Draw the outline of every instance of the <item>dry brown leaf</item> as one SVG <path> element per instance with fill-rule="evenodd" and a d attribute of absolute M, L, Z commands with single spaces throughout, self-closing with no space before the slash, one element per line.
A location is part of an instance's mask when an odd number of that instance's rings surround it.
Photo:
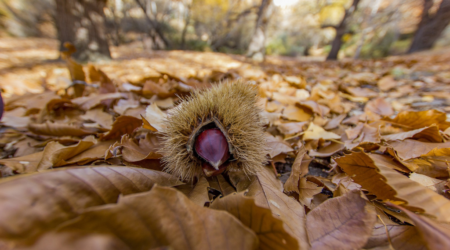
<path fill-rule="evenodd" d="M 291 152 L 293 151 L 292 147 L 286 142 L 283 140 L 277 137 L 275 137 L 265 132 L 264 136 L 265 136 L 267 148 L 269 149 L 269 154 L 270 158 L 272 158 L 282 153 L 286 153 Z"/>
<path fill-rule="evenodd" d="M 372 90 L 367 88 L 353 87 L 347 87 L 346 90 L 352 95 L 356 97 L 363 97 L 370 98 L 378 96 L 378 93 Z"/>
<path fill-rule="evenodd" d="M 160 142 L 158 138 L 154 135 L 147 134 L 146 137 L 141 139 L 137 143 L 132 137 L 131 139 L 128 135 L 124 135 L 121 140 L 120 146 L 122 146 L 122 158 L 129 162 L 134 162 L 141 161 L 147 159 L 158 159 L 162 157 L 159 153 L 155 152 L 160 148 Z"/>
<path fill-rule="evenodd" d="M 429 215 L 433 216 L 442 221 L 450 222 L 450 201 L 438 194 L 394 170 L 384 162 L 377 161 L 377 159 L 371 158 L 368 154 L 361 152 L 357 152 L 335 159 L 338 164 L 355 182 L 359 184 L 365 189 L 377 196 L 379 199 L 395 201 L 419 212 L 424 212 Z"/>
<path fill-rule="evenodd" d="M 361 190 L 361 185 L 358 184 L 354 182 L 351 178 L 351 177 L 344 173 L 338 173 L 332 177 L 332 183 L 336 184 L 338 186 L 342 186 L 349 190 L 354 190 L 358 191 Z"/>
<path fill-rule="evenodd" d="M 426 187 L 441 195 L 445 195 L 446 186 L 447 180 L 442 180 L 434 178 L 429 177 L 425 175 L 414 173 L 410 174 L 410 179 L 417 182 Z"/>
<path fill-rule="evenodd" d="M 142 92 L 143 95 L 149 97 L 154 95 L 158 95 L 158 97 L 163 98 L 172 97 L 170 96 L 175 96 L 175 95 L 177 91 L 177 84 L 173 82 L 168 82 L 163 84 L 159 84 L 149 80 L 150 81 L 146 81 L 143 87 Z"/>
<path fill-rule="evenodd" d="M 316 183 L 308 181 L 306 177 L 302 177 L 298 183 L 299 195 L 299 200 L 301 203 L 309 208 L 311 208 L 311 202 L 314 196 L 322 191 L 323 187 L 317 185 Z"/>
<path fill-rule="evenodd" d="M 213 209 L 227 211 L 241 221 L 246 226 L 255 232 L 259 239 L 261 250 L 278 249 L 298 249 L 298 241 L 286 232 L 283 226 L 283 222 L 273 216 L 271 210 L 267 208 L 260 207 L 256 205 L 254 199 L 246 197 L 241 193 L 234 193 L 223 198 L 217 199 L 209 206 Z"/>
<path fill-rule="evenodd" d="M 330 110 L 328 107 L 321 105 L 314 101 L 310 100 L 306 101 L 299 102 L 300 107 L 304 107 L 308 108 L 314 113 L 322 117 L 326 116 L 329 114 Z"/>
<path fill-rule="evenodd" d="M 163 120 L 165 119 L 166 115 L 166 114 L 161 111 L 156 104 L 157 103 L 153 103 L 146 108 L 145 117 L 142 117 L 142 118 L 144 125 L 143 127 L 152 131 L 160 131 L 164 129 Z"/>
<path fill-rule="evenodd" d="M 312 116 L 312 114 L 308 111 L 304 109 L 298 107 L 294 105 L 290 105 L 286 107 L 283 112 L 282 117 L 288 120 L 296 121 L 301 122 L 308 121 Z"/>
<path fill-rule="evenodd" d="M 366 124 L 363 124 L 362 128 L 359 132 L 359 136 L 357 138 L 350 140 L 345 141 L 345 147 L 349 149 L 353 149 L 353 148 L 358 146 L 363 147 L 368 146 L 371 144 L 377 144 L 381 142 L 381 138 L 380 133 L 378 128 L 370 126 Z M 350 131 L 346 129 L 346 134 L 348 135 Z M 353 131 L 356 132 L 358 131 Z"/>
<path fill-rule="evenodd" d="M 305 218 L 305 211 L 303 206 L 294 199 L 284 194 L 281 182 L 276 178 L 272 168 L 265 167 L 262 171 L 258 172 L 256 177 L 248 189 L 247 196 L 254 197 L 256 205 L 260 207 L 269 208 L 274 216 L 281 219 L 284 223 L 284 229 L 292 236 L 297 239 L 301 250 L 310 248 L 306 231 Z"/>
<path fill-rule="evenodd" d="M 211 188 L 216 190 L 220 192 L 223 196 L 227 196 L 228 195 L 236 192 L 236 189 L 225 179 L 223 175 L 216 175 L 218 176 L 208 177 L 207 179 Z"/>
<path fill-rule="evenodd" d="M 119 240 L 110 236 L 103 235 L 97 234 L 69 233 L 59 233 L 51 232 L 42 236 L 34 245 L 27 247 L 15 247 L 14 250 L 65 250 L 86 249 L 86 247 L 97 250 L 109 250 L 113 249 L 128 250 L 132 250 Z"/>
<path fill-rule="evenodd" d="M 104 159 L 106 153 L 110 146 L 111 145 L 115 143 L 115 141 L 100 141 L 86 150 L 76 155 L 75 156 L 65 160 L 66 165 L 74 165 L 72 164 L 81 165 L 85 165 L 96 160 Z"/>
<path fill-rule="evenodd" d="M 331 142 L 330 144 L 317 150 L 311 150 L 309 151 L 309 155 L 312 157 L 329 157 L 338 152 L 339 152 L 345 148 L 345 145 L 340 143 L 335 142 Z"/>
<path fill-rule="evenodd" d="M 325 140 L 334 139 L 339 139 L 342 137 L 332 132 L 329 132 L 325 131 L 322 127 L 315 125 L 312 121 L 309 125 L 308 129 L 305 132 L 303 136 L 303 140 L 314 140 L 321 139 Z"/>
<path fill-rule="evenodd" d="M 366 205 L 366 201 L 360 197 L 360 191 L 352 191 L 340 197 L 329 199 L 308 213 L 306 217 L 306 223 L 309 237 L 311 244 L 311 249 L 360 249 L 365 245 L 371 234 L 374 225 L 376 221 L 376 213 L 372 210 L 368 209 Z"/>
<path fill-rule="evenodd" d="M 148 101 L 151 103 L 155 103 L 159 108 L 164 109 L 169 109 L 175 107 L 174 98 L 170 97 L 162 99 L 155 95 Z"/>
<path fill-rule="evenodd" d="M 92 121 L 107 129 L 111 129 L 112 127 L 113 122 L 113 118 L 111 114 L 104 112 L 102 108 L 98 108 L 96 109 L 88 110 L 84 115 L 80 116 L 80 118 L 86 121 Z"/>
<path fill-rule="evenodd" d="M 27 172 L 32 171 L 36 171 L 50 169 L 48 168 L 63 166 L 69 164 L 65 161 L 75 156 L 88 149 L 96 143 L 96 138 L 89 136 L 82 140 L 77 144 L 70 146 L 65 146 L 57 142 L 52 142 L 48 143 L 46 147 L 44 148 L 42 157 L 40 161 L 35 170 L 27 169 Z"/>
<path fill-rule="evenodd" d="M 298 151 L 297 155 L 292 165 L 292 169 L 289 177 L 286 181 L 284 187 L 284 192 L 295 192 L 299 193 L 299 182 L 300 178 L 305 177 L 308 172 L 308 166 L 311 161 L 310 157 L 306 154 L 306 149 L 302 144 L 301 147 Z"/>
<path fill-rule="evenodd" d="M 414 129 L 419 129 L 424 127 L 428 127 L 434 124 L 441 130 L 443 131 L 450 127 L 450 122 L 447 122 L 447 117 L 445 113 L 435 110 L 429 110 L 425 111 L 403 111 L 398 114 L 394 119 L 387 118 L 383 118 L 383 120 L 391 123 L 394 125 L 400 126 L 403 128 L 407 128 L 411 130 Z"/>
<path fill-rule="evenodd" d="M 391 141 L 388 143 L 390 147 L 392 147 L 400 158 L 400 159 L 404 160 L 408 160 L 410 159 L 419 157 L 428 153 L 432 150 L 435 149 L 450 148 L 450 142 L 442 143 L 434 143 L 418 141 L 416 140 L 407 139 L 403 141 Z"/>
<path fill-rule="evenodd" d="M 88 110 L 100 104 L 102 101 L 107 100 L 115 99 L 126 98 L 126 95 L 122 93 L 116 92 L 115 93 L 99 94 L 92 94 L 89 96 L 85 97 L 81 97 L 73 99 L 72 98 L 72 103 L 73 103 L 77 104 L 80 108 L 84 110 Z"/>
<path fill-rule="evenodd" d="M 391 105 L 382 98 L 377 98 L 368 102 L 365 107 L 364 110 L 366 113 L 371 112 L 378 115 L 383 116 L 390 116 L 394 114 L 394 111 Z"/>
<path fill-rule="evenodd" d="M 21 140 L 14 144 L 14 147 L 18 149 L 17 150 L 14 154 L 14 157 L 19 157 L 24 156 L 38 152 L 41 150 L 37 147 L 34 147 L 39 144 L 38 141 L 28 137 L 24 137 L 26 138 L 22 138 Z"/>
<path fill-rule="evenodd" d="M 296 134 L 303 131 L 303 127 L 308 123 L 306 122 L 296 122 L 294 123 L 282 123 L 278 125 L 277 124 L 277 128 L 282 134 L 287 135 L 291 135 Z"/>
<path fill-rule="evenodd" d="M 418 158 L 405 161 L 402 161 L 402 165 L 403 164 L 414 172 L 427 175 L 431 177 L 442 178 L 448 178 L 449 174 L 448 167 L 449 169 L 450 155 L 450 148 L 436 148 L 423 155 Z"/>
<path fill-rule="evenodd" d="M 101 94 L 108 93 L 112 93 L 116 92 L 116 89 L 113 83 L 110 79 L 104 72 L 99 69 L 96 69 L 93 65 L 89 64 L 88 67 L 89 77 L 91 82 L 100 82 L 99 93 Z"/>
<path fill-rule="evenodd" d="M 134 130 L 142 125 L 142 120 L 139 119 L 131 116 L 119 116 L 114 122 L 112 126 L 112 128 L 108 133 L 100 135 L 100 139 L 105 141 L 106 140 L 118 139 L 122 137 L 122 135 L 129 134 L 131 134 Z"/>
<path fill-rule="evenodd" d="M 410 138 L 423 141 L 430 142 L 442 142 L 442 137 L 439 131 L 438 127 L 434 125 L 430 127 L 426 127 L 405 132 L 398 133 L 387 135 L 383 135 L 382 138 L 386 141 L 404 140 Z"/>
<path fill-rule="evenodd" d="M 122 115 L 124 115 L 127 110 L 130 109 L 139 107 L 139 101 L 132 99 L 127 99 L 129 100 L 120 99 L 114 107 L 114 111 L 119 114 Z"/>
<path fill-rule="evenodd" d="M 237 219 L 228 213 L 198 206 L 180 192 L 172 188 L 156 186 L 147 192 L 120 197 L 117 204 L 99 207 L 87 210 L 71 223 L 59 228 L 57 232 L 66 232 L 88 234 L 99 234 L 111 236 L 123 243 L 131 249 L 145 250 L 168 246 L 174 249 L 223 249 L 258 249 L 258 239 L 254 232 L 245 226 Z M 82 249 L 92 249 L 93 245 L 86 245 Z"/>
<path fill-rule="evenodd" d="M 36 237 L 47 231 L 55 228 L 62 223 L 74 218 L 86 208 L 111 203 L 115 203 L 120 195 L 125 195 L 147 191 L 157 184 L 163 186 L 173 186 L 183 184 L 167 173 L 139 168 L 108 166 L 65 168 L 28 175 L 22 175 L 0 180 L 0 192 L 2 211 L 0 215 L 0 240 L 23 244 L 33 242 Z"/>
<path fill-rule="evenodd" d="M 37 167 L 42 158 L 43 154 L 43 151 L 31 154 L 19 157 L 3 159 L 0 159 L 0 164 L 4 165 L 10 169 L 15 173 L 28 173 L 33 172 L 37 170 Z"/>
<path fill-rule="evenodd" d="M 387 91 L 397 86 L 397 83 L 392 76 L 388 75 L 390 76 L 386 76 L 380 79 L 377 83 L 378 86 L 381 91 Z"/>
<path fill-rule="evenodd" d="M 404 161 L 398 159 L 401 163 L 411 171 L 420 174 L 426 175 L 430 177 L 437 178 L 448 178 L 449 174 L 448 167 L 449 169 L 450 156 L 428 156 L 426 157 L 422 157 L 411 159 Z"/>
<path fill-rule="evenodd" d="M 54 99 L 59 99 L 60 97 L 53 91 L 47 91 L 45 92 L 36 94 L 32 94 L 30 93 L 19 96 L 12 97 L 5 99 L 5 110 L 12 110 L 18 107 L 23 107 L 27 110 L 34 109 L 40 109 L 46 106 L 48 102 L 49 102 Z"/>
<path fill-rule="evenodd" d="M 395 206 L 396 208 L 401 210 L 409 216 L 414 223 L 418 231 L 426 245 L 428 249 L 450 249 L 450 224 L 440 223 L 436 221 L 423 216 L 418 215 L 406 209 L 399 206 Z"/>
<path fill-rule="evenodd" d="M 208 193 L 209 183 L 206 178 L 203 175 L 196 184 L 194 188 L 189 192 L 187 196 L 191 201 L 200 206 L 205 206 L 205 203 L 210 202 L 209 196 Z"/>
<path fill-rule="evenodd" d="M 390 219 L 383 213 L 379 213 L 380 217 L 378 218 L 374 228 L 371 235 L 363 249 L 368 249 L 378 250 L 382 249 L 409 250 L 425 250 L 427 249 L 422 239 L 417 230 L 414 226 L 404 225 L 399 225 L 390 222 Z M 390 247 L 390 243 L 392 243 L 392 248 Z M 382 217 L 382 221 L 380 221 Z"/>
<path fill-rule="evenodd" d="M 346 116 L 346 114 L 342 114 L 340 115 L 335 117 L 328 121 L 326 125 L 324 127 L 325 130 L 330 130 L 338 127 Z"/>
<path fill-rule="evenodd" d="M 47 123 L 39 124 L 29 124 L 28 126 L 28 130 L 34 133 L 39 135 L 60 136 L 74 136 L 78 137 L 95 134 L 96 132 L 97 131 L 91 128 L 83 128 L 78 126 L 67 124 L 61 123 L 57 123 L 45 122 Z"/>
<path fill-rule="evenodd" d="M 25 115 L 26 111 L 25 108 L 16 108 L 15 110 L 9 111 L 4 112 L 2 117 L 1 118 L 1 123 L 6 126 L 18 128 L 26 128 L 30 122 L 30 117 L 26 116 Z"/>

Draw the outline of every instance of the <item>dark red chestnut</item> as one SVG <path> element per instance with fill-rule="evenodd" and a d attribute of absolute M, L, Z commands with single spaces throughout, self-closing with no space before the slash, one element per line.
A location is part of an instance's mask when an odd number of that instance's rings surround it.
<path fill-rule="evenodd" d="M 200 133 L 196 139 L 194 147 L 196 152 L 205 162 L 202 167 L 205 175 L 209 176 L 213 176 L 221 173 L 225 170 L 226 166 L 223 166 L 226 161 L 230 158 L 230 156 L 227 139 L 219 129 L 215 128 L 211 129 L 208 129 Z"/>

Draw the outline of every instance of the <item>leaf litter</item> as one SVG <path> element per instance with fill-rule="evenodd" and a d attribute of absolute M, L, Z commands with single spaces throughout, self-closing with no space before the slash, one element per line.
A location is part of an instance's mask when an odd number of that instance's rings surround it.
<path fill-rule="evenodd" d="M 12 249 L 85 249 L 100 245 L 127 249 L 173 248 L 180 249 L 433 249 L 449 245 L 450 202 L 449 185 L 450 139 L 448 116 L 450 101 L 446 96 L 435 93 L 449 92 L 448 65 L 450 58 L 447 54 L 413 55 L 363 61 L 320 62 L 290 61 L 281 64 L 269 57 L 263 64 L 250 64 L 242 57 L 211 53 L 173 51 L 169 52 L 157 51 L 154 57 L 113 61 L 100 65 L 91 64 L 83 66 L 66 56 L 66 66 L 56 63 L 35 66 L 27 71 L 13 68 L 1 76 L 3 86 L 19 72 L 27 82 L 41 72 L 46 91 L 30 86 L 31 93 L 12 87 L 5 87 L 4 108 L 0 138 L 1 166 L 0 195 L 2 199 L 0 242 Z M 164 120 L 171 109 L 178 106 L 182 98 L 194 90 L 205 89 L 219 81 L 235 81 L 239 79 L 251 82 L 259 88 L 262 121 L 265 125 L 268 165 L 254 176 L 249 177 L 237 172 L 186 182 L 164 172 L 161 160 L 159 132 L 164 130 Z M 72 79 L 86 82 L 84 86 L 70 85 Z M 66 79 L 56 84 L 55 77 Z"/>

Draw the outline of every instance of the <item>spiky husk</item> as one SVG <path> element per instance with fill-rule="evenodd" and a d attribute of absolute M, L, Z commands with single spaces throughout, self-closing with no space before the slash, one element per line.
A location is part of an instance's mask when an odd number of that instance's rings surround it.
<path fill-rule="evenodd" d="M 266 155 L 267 153 L 263 136 L 263 125 L 261 122 L 259 114 L 260 110 L 256 105 L 257 99 L 257 87 L 240 81 L 216 84 L 209 89 L 201 91 L 195 91 L 191 96 L 186 98 L 176 107 L 169 111 L 167 118 L 164 122 L 165 128 L 161 133 L 163 141 L 163 145 L 160 152 L 163 156 L 162 160 L 165 166 L 165 170 L 185 180 L 191 180 L 202 175 L 202 164 L 201 160 L 195 157 L 191 157 L 186 146 L 193 131 L 205 121 L 214 117 L 218 119 L 227 131 L 230 139 L 229 143 L 234 147 L 236 160 L 231 162 L 227 167 L 227 171 L 242 171 L 248 175 L 254 174 L 261 169 L 266 161 Z"/>

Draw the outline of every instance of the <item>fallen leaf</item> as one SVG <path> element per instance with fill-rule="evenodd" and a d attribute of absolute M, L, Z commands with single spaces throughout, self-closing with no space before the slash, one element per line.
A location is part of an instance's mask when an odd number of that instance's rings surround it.
<path fill-rule="evenodd" d="M 282 123 L 278 125 L 277 124 L 277 128 L 282 134 L 287 135 L 291 135 L 296 134 L 303 131 L 303 127 L 308 123 L 306 122 L 298 122 L 292 123 L 292 122 L 290 123 Z"/>
<path fill-rule="evenodd" d="M 105 141 L 107 140 L 118 139 L 122 137 L 122 135 L 129 134 L 130 134 L 137 128 L 141 126 L 142 126 L 142 120 L 139 119 L 131 116 L 119 116 L 114 122 L 112 126 L 112 128 L 108 133 L 100 135 L 100 139 Z"/>
<path fill-rule="evenodd" d="M 321 105 L 314 101 L 310 100 L 306 101 L 303 101 L 299 102 L 300 107 L 304 107 L 308 108 L 313 112 L 319 116 L 323 117 L 329 114 L 330 110 L 328 107 Z"/>
<path fill-rule="evenodd" d="M 374 225 L 376 221 L 376 215 L 374 211 L 367 208 L 366 201 L 361 198 L 358 191 L 353 191 L 341 197 L 333 198 L 326 201 L 307 214 L 306 221 L 309 239 L 311 243 L 311 249 L 360 249 L 365 245 L 371 234 Z"/>
<path fill-rule="evenodd" d="M 299 181 L 298 183 L 299 195 L 299 199 L 300 203 L 308 207 L 309 208 L 311 208 L 311 202 L 314 196 L 314 195 L 318 194 L 322 191 L 323 187 L 319 186 L 315 183 L 308 181 L 306 177 L 302 177 Z"/>
<path fill-rule="evenodd" d="M 166 109 L 172 108 L 175 106 L 174 99 L 171 97 L 166 98 L 162 99 L 155 95 L 150 100 L 149 99 L 150 103 L 155 103 L 159 108 Z"/>
<path fill-rule="evenodd" d="M 256 206 L 254 199 L 246 197 L 241 193 L 234 193 L 223 198 L 217 199 L 213 202 L 210 208 L 218 210 L 224 210 L 231 214 L 241 221 L 244 225 L 253 230 L 259 238 L 260 245 L 260 249 L 297 249 L 299 248 L 297 240 L 285 231 L 282 221 L 274 217 L 270 209 L 262 207 Z"/>
<path fill-rule="evenodd" d="M 450 248 L 450 224 L 440 223 L 434 220 L 428 218 L 424 216 L 421 216 L 411 212 L 406 209 L 399 206 L 394 206 L 394 207 L 401 210 L 409 216 L 414 223 L 418 231 L 426 245 L 428 249 L 446 249 Z"/>
<path fill-rule="evenodd" d="M 57 142 L 52 142 L 48 143 L 46 147 L 44 148 L 42 157 L 36 169 L 27 169 L 27 172 L 32 171 L 45 170 L 50 168 L 55 167 L 63 166 L 69 164 L 65 161 L 75 156 L 88 149 L 96 143 L 96 139 L 91 136 L 80 141 L 79 143 L 72 146 L 65 146 Z"/>
<path fill-rule="evenodd" d="M 394 114 L 394 111 L 391 105 L 382 98 L 377 98 L 368 102 L 365 107 L 364 110 L 366 113 L 371 112 L 378 115 L 383 116 L 390 116 Z"/>
<path fill-rule="evenodd" d="M 428 153 L 432 150 L 435 149 L 450 148 L 450 142 L 442 143 L 436 143 L 424 142 L 416 140 L 407 139 L 402 141 L 391 141 L 388 143 L 390 147 L 392 147 L 400 158 L 403 160 L 407 160 L 419 157 Z"/>
<path fill-rule="evenodd" d="M 396 201 L 402 202 L 408 208 L 416 211 L 425 213 L 436 218 L 441 221 L 450 222 L 450 201 L 429 189 L 399 173 L 382 163 L 381 164 L 372 158 L 367 154 L 362 152 L 356 152 L 336 159 L 337 163 L 355 182 L 359 184 L 365 189 L 377 196 L 378 199 Z"/>
<path fill-rule="evenodd" d="M 0 164 L 2 164 L 11 169 L 13 172 L 18 173 L 28 173 L 33 172 L 37 170 L 37 167 L 42 158 L 43 152 L 41 151 L 42 152 L 38 152 L 31 154 L 19 157 L 4 159 L 0 159 Z"/>
<path fill-rule="evenodd" d="M 121 142 L 119 146 L 123 146 L 122 152 L 122 156 L 126 161 L 130 162 L 134 162 L 141 161 L 147 159 L 158 159 L 163 156 L 156 152 L 160 147 L 160 143 L 158 138 L 154 135 L 146 134 L 145 138 L 141 139 L 137 142 L 131 138 L 127 135 L 124 135 L 121 140 Z"/>
<path fill-rule="evenodd" d="M 363 249 L 390 249 L 390 243 L 392 243 L 392 248 L 396 250 L 411 250 L 409 249 L 425 250 L 426 248 L 421 236 L 419 234 L 417 230 L 414 226 L 404 225 L 398 225 L 394 223 L 389 223 L 390 219 L 385 215 L 381 214 L 382 215 L 378 218 L 371 235 Z M 383 221 L 379 220 L 383 217 Z"/>
<path fill-rule="evenodd" d="M 286 153 L 291 152 L 293 151 L 292 147 L 286 142 L 283 140 L 277 137 L 275 137 L 265 132 L 264 136 L 265 136 L 267 148 L 269 149 L 269 154 L 270 158 L 272 158 L 282 153 Z"/>
<path fill-rule="evenodd" d="M 363 97 L 370 98 L 378 96 L 378 93 L 372 90 L 367 88 L 353 87 L 347 87 L 346 90 L 347 92 L 356 97 Z"/>
<path fill-rule="evenodd" d="M 208 191 L 209 186 L 209 182 L 207 180 L 203 175 L 196 184 L 194 188 L 189 192 L 188 197 L 191 201 L 200 206 L 205 206 L 205 203 L 210 202 Z"/>
<path fill-rule="evenodd" d="M 410 138 L 423 141 L 432 142 L 442 142 L 442 137 L 439 131 L 438 127 L 434 125 L 430 127 L 426 127 L 409 131 L 387 135 L 383 135 L 382 138 L 386 141 L 390 141 L 401 140 L 410 139 Z"/>
<path fill-rule="evenodd" d="M 74 218 L 87 208 L 116 202 L 120 195 L 127 195 L 147 191 L 157 184 L 163 186 L 172 186 L 182 184 L 177 179 L 173 178 L 167 173 L 139 168 L 111 166 L 99 166 L 95 167 L 65 168 L 28 175 L 23 175 L 0 180 L 0 195 L 2 202 L 2 212 L 0 216 L 0 239 L 19 244 L 31 243 L 39 236 L 45 232 L 55 228 L 62 223 Z"/>
<path fill-rule="evenodd" d="M 164 127 L 163 122 L 166 116 L 166 114 L 161 111 L 156 104 L 157 103 L 152 103 L 154 104 L 149 105 L 146 109 L 145 117 L 142 117 L 142 118 L 144 125 L 143 127 L 152 131 L 161 131 Z"/>
<path fill-rule="evenodd" d="M 298 151 L 297 155 L 292 165 L 292 169 L 289 177 L 286 181 L 284 185 L 284 192 L 295 192 L 300 193 L 299 186 L 299 182 L 300 178 L 305 177 L 308 172 L 308 166 L 311 161 L 310 157 L 306 154 L 306 149 L 302 144 L 301 147 Z"/>
<path fill-rule="evenodd" d="M 80 116 L 80 118 L 86 121 L 91 121 L 95 122 L 104 128 L 108 129 L 112 129 L 113 119 L 112 115 L 105 112 L 104 112 L 102 108 L 95 108 L 97 109 L 88 110 L 84 115 Z"/>
<path fill-rule="evenodd" d="M 445 131 L 450 126 L 450 122 L 447 122 L 447 117 L 445 113 L 435 110 L 429 110 L 425 111 L 403 111 L 398 114 L 394 119 L 386 118 L 381 119 L 391 123 L 394 125 L 400 126 L 403 128 L 407 128 L 411 130 L 415 129 L 419 129 L 425 127 L 429 127 L 434 125 L 438 126 L 439 130 Z"/>
<path fill-rule="evenodd" d="M 67 124 L 61 123 L 57 123 L 45 122 L 47 123 L 39 124 L 30 124 L 28 125 L 28 129 L 29 131 L 39 135 L 60 136 L 75 136 L 79 137 L 89 135 L 96 134 L 96 131 L 90 128 L 84 128 L 74 125 Z"/>
<path fill-rule="evenodd" d="M 81 97 L 73 99 L 72 98 L 72 103 L 73 103 L 77 104 L 80 108 L 84 110 L 88 110 L 98 105 L 103 101 L 106 100 L 115 99 L 126 98 L 126 95 L 122 93 L 116 92 L 115 93 L 99 94 L 92 94 L 89 96 L 85 97 Z"/>
<path fill-rule="evenodd" d="M 380 79 L 377 83 L 378 86 L 381 91 L 388 91 L 393 88 L 397 86 L 397 83 L 392 76 L 388 75 L 390 76 L 386 76 Z"/>
<path fill-rule="evenodd" d="M 131 99 L 126 100 L 122 99 L 117 102 L 117 103 L 114 107 L 114 111 L 119 114 L 122 115 L 124 115 L 125 111 L 126 111 L 129 109 L 139 107 L 139 101 Z"/>
<path fill-rule="evenodd" d="M 331 142 L 328 146 L 322 147 L 320 149 L 316 150 L 311 150 L 309 151 L 309 155 L 312 157 L 329 157 L 333 155 L 338 152 L 339 152 L 345 148 L 345 145 L 340 143 L 335 142 Z"/>
<path fill-rule="evenodd" d="M 301 122 L 308 121 L 312 116 L 312 114 L 294 105 L 289 105 L 289 106 L 285 108 L 283 112 L 282 117 L 287 119 L 288 120 L 296 121 Z"/>
<path fill-rule="evenodd" d="M 257 173 L 256 178 L 249 187 L 246 195 L 255 198 L 255 204 L 260 207 L 269 208 L 274 216 L 281 219 L 284 223 L 284 227 L 285 231 L 295 238 L 300 246 L 300 249 L 310 249 L 308 238 L 306 231 L 305 218 L 305 211 L 302 205 L 292 198 L 284 194 L 281 182 L 276 178 L 271 168 L 265 167 L 263 170 Z"/>
<path fill-rule="evenodd" d="M 328 121 L 324 128 L 326 130 L 330 130 L 338 127 L 346 116 L 346 114 L 342 114 L 338 116 L 337 116 L 332 119 Z"/>
<path fill-rule="evenodd" d="M 441 195 L 445 195 L 447 181 L 429 177 L 425 175 L 414 173 L 413 173 L 408 177 L 412 180 L 428 188 Z"/>
<path fill-rule="evenodd" d="M 256 249 L 258 245 L 258 239 L 254 232 L 245 226 L 233 216 L 227 212 L 201 207 L 195 204 L 180 192 L 171 188 L 156 186 L 147 192 L 120 197 L 117 204 L 88 209 L 75 220 L 58 229 L 57 232 L 71 232 L 86 234 L 96 234 L 109 235 L 119 240 L 131 249 L 144 250 L 167 246 L 176 249 Z M 93 246 L 84 246 L 83 249 L 92 249 Z"/>
<path fill-rule="evenodd" d="M 325 140 L 334 139 L 339 139 L 342 137 L 332 132 L 328 132 L 323 129 L 323 128 L 318 126 L 311 122 L 309 125 L 308 129 L 305 132 L 303 136 L 303 140 L 314 140 L 321 139 Z"/>
<path fill-rule="evenodd" d="M 104 159 L 105 157 L 106 152 L 109 148 L 114 142 L 115 141 L 100 141 L 86 150 L 70 158 L 65 160 L 65 165 L 85 165 L 96 160 Z"/>
<path fill-rule="evenodd" d="M 223 195 L 221 196 L 226 196 L 228 195 L 236 192 L 236 189 L 225 179 L 223 175 L 216 175 L 218 176 L 208 177 L 207 179 L 209 183 L 210 188 L 214 189 L 218 191 Z"/>

